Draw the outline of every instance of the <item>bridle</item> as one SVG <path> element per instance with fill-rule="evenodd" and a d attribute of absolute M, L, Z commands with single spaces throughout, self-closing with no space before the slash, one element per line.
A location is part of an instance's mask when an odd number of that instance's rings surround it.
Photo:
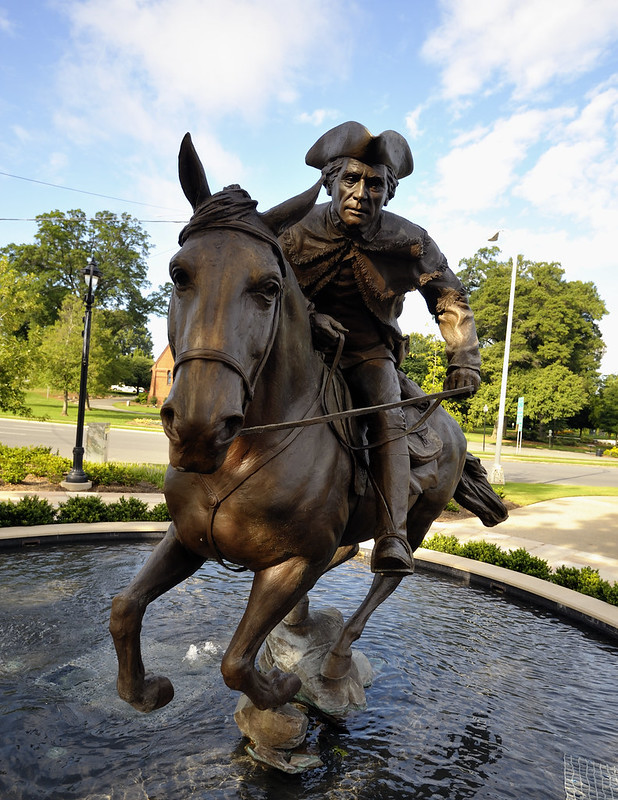
<path fill-rule="evenodd" d="M 258 378 L 271 351 L 279 325 L 281 310 L 281 292 L 276 299 L 276 306 L 266 347 L 252 375 L 249 375 L 238 359 L 222 350 L 211 348 L 191 348 L 175 354 L 175 361 L 173 369 L 173 377 L 175 378 L 178 367 L 191 360 L 217 361 L 226 365 L 240 376 L 245 390 L 245 407 L 253 398 Z M 246 233 L 271 245 L 277 258 L 282 278 L 286 277 L 286 264 L 284 256 L 278 241 L 274 236 L 266 231 L 240 220 L 221 221 L 208 225 L 208 230 L 217 229 L 235 230 Z"/>

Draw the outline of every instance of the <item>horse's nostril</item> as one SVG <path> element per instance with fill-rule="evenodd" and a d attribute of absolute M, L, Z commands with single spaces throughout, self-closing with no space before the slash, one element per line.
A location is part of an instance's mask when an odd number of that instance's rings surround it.
<path fill-rule="evenodd" d="M 242 428 L 244 420 L 242 416 L 232 416 L 227 419 L 225 423 L 225 434 L 228 439 L 234 438 L 239 433 Z"/>
<path fill-rule="evenodd" d="M 171 429 L 173 425 L 174 421 L 174 410 L 170 407 L 163 406 L 161 409 L 160 414 L 162 421 L 163 427 L 166 429 Z"/>

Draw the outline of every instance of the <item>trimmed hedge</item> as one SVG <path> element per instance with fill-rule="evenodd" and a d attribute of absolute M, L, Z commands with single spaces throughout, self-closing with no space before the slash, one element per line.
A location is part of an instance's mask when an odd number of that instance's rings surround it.
<path fill-rule="evenodd" d="M 150 509 L 145 502 L 133 497 L 122 497 L 117 501 L 106 504 L 99 496 L 74 496 L 60 503 L 56 509 L 46 500 L 35 495 L 22 498 L 17 502 L 9 501 L 0 501 L 0 527 L 26 526 L 56 523 L 77 523 L 132 521 L 169 521 L 170 518 L 166 503 L 162 502 Z"/>
<path fill-rule="evenodd" d="M 46 478 L 52 483 L 60 483 L 71 468 L 72 464 L 71 460 L 52 453 L 49 446 L 10 447 L 0 444 L 0 483 L 19 484 L 29 475 Z M 109 462 L 104 463 L 84 462 L 84 470 L 94 485 L 109 485 L 114 484 L 133 486 L 144 480 L 161 489 L 163 485 L 164 476 L 166 467 L 159 465 L 146 465 Z"/>
<path fill-rule="evenodd" d="M 435 534 L 423 541 L 421 546 L 427 549 L 446 553 L 484 562 L 533 576 L 579 592 L 618 606 L 618 583 L 611 583 L 601 578 L 597 569 L 586 567 L 581 568 L 560 566 L 554 571 L 546 561 L 529 553 L 523 548 L 507 551 L 503 550 L 496 545 L 485 541 L 470 541 L 462 545 L 454 535 Z"/>

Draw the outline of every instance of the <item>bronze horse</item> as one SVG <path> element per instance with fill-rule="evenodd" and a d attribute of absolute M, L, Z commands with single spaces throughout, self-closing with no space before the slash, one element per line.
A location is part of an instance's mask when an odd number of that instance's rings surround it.
<path fill-rule="evenodd" d="M 306 214 L 316 200 L 320 185 L 264 214 L 257 213 L 254 202 L 237 186 L 211 195 L 203 168 L 187 133 L 182 143 L 179 158 L 180 182 L 195 213 L 181 235 L 181 249 L 171 260 L 170 273 L 174 286 L 169 307 L 169 341 L 175 357 L 174 384 L 161 412 L 171 457 L 163 489 L 173 522 L 134 581 L 113 600 L 110 627 L 119 661 L 118 690 L 122 698 L 145 713 L 169 703 L 174 694 L 170 680 L 146 672 L 141 658 L 140 637 L 142 618 L 149 603 L 194 573 L 209 558 L 253 570 L 254 576 L 248 604 L 222 660 L 221 670 L 227 686 L 245 693 L 259 709 L 282 706 L 300 690 L 299 677 L 274 669 L 266 675 L 256 669 L 255 658 L 268 633 L 298 606 L 323 573 L 358 553 L 358 543 L 372 538 L 376 498 L 370 482 L 360 494 L 354 456 L 328 424 L 253 432 L 247 428 L 313 417 L 323 413 L 324 360 L 313 348 L 306 301 L 280 250 L 276 236 Z M 479 477 L 470 456 L 466 461 L 466 441 L 457 423 L 440 407 L 430 419 L 444 446 L 438 462 L 438 484 L 410 497 L 408 535 L 412 550 L 419 546 L 431 524 L 454 495 L 491 525 L 504 517 L 499 501 L 490 512 L 491 497 L 479 501 Z M 359 637 L 372 611 L 395 590 L 402 577 L 377 575 L 363 604 L 348 622 L 321 669 L 326 678 L 342 677 L 349 665 L 352 643 Z"/>

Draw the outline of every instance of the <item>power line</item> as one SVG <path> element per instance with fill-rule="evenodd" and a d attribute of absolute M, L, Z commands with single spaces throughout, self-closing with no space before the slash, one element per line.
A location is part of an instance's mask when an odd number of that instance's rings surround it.
<path fill-rule="evenodd" d="M 187 219 L 181 220 L 148 219 L 147 219 L 137 219 L 136 221 L 143 224 L 158 223 L 186 224 L 188 220 Z M 38 222 L 39 218 L 4 218 L 0 217 L 0 222 L 4 221 L 27 222 Z M 62 216 L 55 217 L 53 216 L 48 218 L 66 221 L 75 221 L 79 218 Z"/>
<path fill-rule="evenodd" d="M 177 210 L 171 208 L 138 201 L 130 200 L 70 187 L 47 182 L 36 179 L 29 178 L 12 174 L 0 170 L 0 175 L 7 177 L 63 190 L 75 192 L 106 199 L 109 199 L 121 202 L 166 210 Z"/>

